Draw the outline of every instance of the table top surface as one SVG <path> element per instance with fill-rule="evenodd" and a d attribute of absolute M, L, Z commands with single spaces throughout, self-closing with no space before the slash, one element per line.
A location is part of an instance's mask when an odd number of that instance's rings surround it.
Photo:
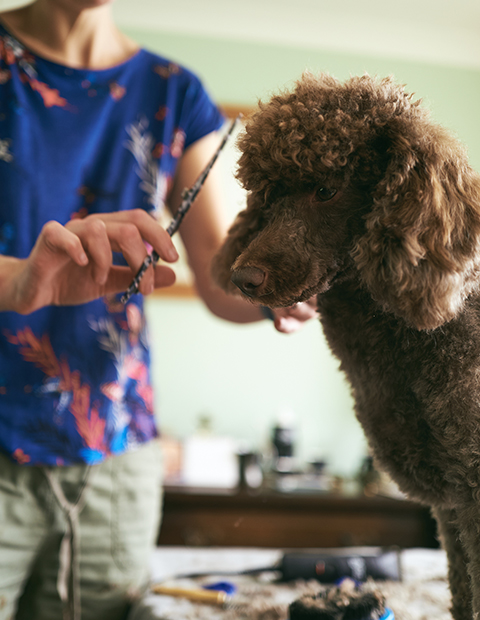
<path fill-rule="evenodd" d="M 230 574 L 250 569 L 273 566 L 281 559 L 284 550 L 276 549 L 241 548 L 198 548 L 168 546 L 157 548 L 152 559 L 151 570 L 152 582 L 191 588 L 199 588 L 213 581 L 226 580 L 237 585 L 238 591 L 226 607 L 206 605 L 175 597 L 150 594 L 143 600 L 141 614 L 131 618 L 137 620 L 157 618 L 163 620 L 229 620 L 247 618 L 251 620 L 262 617 L 258 610 L 271 607 L 272 615 L 267 617 L 288 620 L 288 604 L 304 593 L 305 588 L 312 587 L 311 582 L 288 584 L 273 584 L 273 574 L 265 573 L 262 577 L 240 576 Z M 394 610 L 396 620 L 420 620 L 433 617 L 437 620 L 450 620 L 448 609 L 450 599 L 446 577 L 447 565 L 444 551 L 436 549 L 409 549 L 401 552 L 402 582 L 377 582 L 369 586 L 379 588 L 386 597 L 387 605 Z M 205 577 L 193 579 L 180 576 L 192 573 L 208 573 Z M 360 553 L 362 549 L 357 548 L 350 551 Z M 316 583 L 317 588 L 324 587 Z"/>

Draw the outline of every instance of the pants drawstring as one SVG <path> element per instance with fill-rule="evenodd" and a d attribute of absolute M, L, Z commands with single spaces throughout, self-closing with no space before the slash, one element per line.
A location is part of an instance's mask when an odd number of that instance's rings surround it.
<path fill-rule="evenodd" d="M 85 492 L 88 486 L 91 466 L 88 466 L 77 497 L 73 503 L 67 500 L 58 480 L 49 469 L 43 469 L 45 476 L 56 499 L 66 518 L 66 528 L 61 542 L 59 556 L 59 569 L 57 581 L 57 589 L 64 608 L 64 620 L 81 620 L 79 562 L 79 514 L 85 505 Z"/>

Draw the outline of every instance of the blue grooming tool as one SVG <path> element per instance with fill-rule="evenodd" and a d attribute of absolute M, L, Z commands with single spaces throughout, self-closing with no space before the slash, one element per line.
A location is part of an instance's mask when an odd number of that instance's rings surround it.
<path fill-rule="evenodd" d="M 224 591 L 227 595 L 232 596 L 236 592 L 237 588 L 233 583 L 225 581 L 220 581 L 222 582 L 218 582 L 211 584 L 202 586 L 203 589 L 218 591 Z M 384 620 L 390 620 L 389 618 Z"/>

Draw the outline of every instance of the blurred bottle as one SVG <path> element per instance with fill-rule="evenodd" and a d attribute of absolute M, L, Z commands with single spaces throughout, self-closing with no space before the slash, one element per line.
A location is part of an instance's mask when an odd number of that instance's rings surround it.
<path fill-rule="evenodd" d="M 295 414 L 289 409 L 283 409 L 278 415 L 277 420 L 272 430 L 272 436 L 271 438 L 273 450 L 273 469 L 279 472 L 290 472 L 294 469 L 295 461 Z"/>
<path fill-rule="evenodd" d="M 238 455 L 239 461 L 239 484 L 240 488 L 249 489 L 258 489 L 262 486 L 263 480 L 263 476 L 262 459 L 261 455 L 255 452 L 245 450 L 247 451 L 239 451 Z"/>

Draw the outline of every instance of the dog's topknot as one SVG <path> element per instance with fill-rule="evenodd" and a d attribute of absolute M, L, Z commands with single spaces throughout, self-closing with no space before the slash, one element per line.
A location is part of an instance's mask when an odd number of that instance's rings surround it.
<path fill-rule="evenodd" d="M 352 78 L 343 83 L 328 74 L 315 75 L 305 72 L 292 91 L 281 92 L 266 103 L 260 102 L 258 110 L 247 121 L 244 134 L 239 138 L 238 145 L 242 155 L 239 160 L 237 176 L 246 190 L 268 194 L 271 186 L 280 184 L 295 187 L 299 182 L 316 184 L 321 174 L 328 174 L 330 180 L 337 171 L 344 178 L 356 164 L 361 145 L 372 140 L 375 133 L 372 128 L 383 126 L 395 117 L 405 119 L 406 115 L 422 116 L 427 114 L 392 78 L 376 79 L 367 75 Z"/>

